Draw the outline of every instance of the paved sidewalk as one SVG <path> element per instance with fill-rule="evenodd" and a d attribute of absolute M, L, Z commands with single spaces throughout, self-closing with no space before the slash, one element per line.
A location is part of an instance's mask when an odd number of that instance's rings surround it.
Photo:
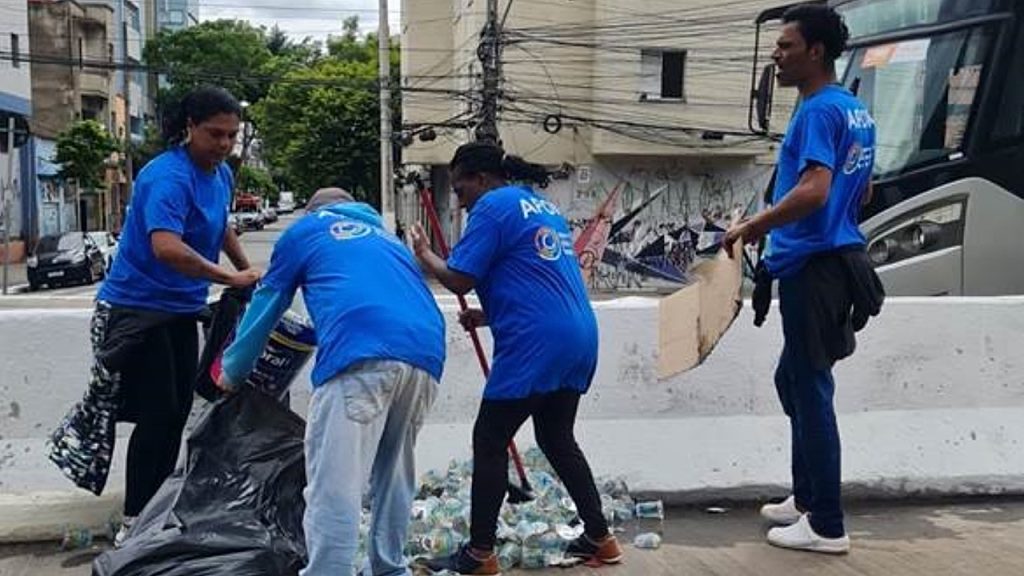
<path fill-rule="evenodd" d="M 21 263 L 12 263 L 8 265 L 8 286 L 10 290 L 16 287 L 22 287 L 28 283 L 27 274 L 27 265 L 22 261 Z M 0 283 L 2 283 L 2 278 L 0 278 Z"/>
<path fill-rule="evenodd" d="M 1024 574 L 1024 501 L 999 500 L 945 505 L 862 505 L 851 510 L 848 525 L 855 550 L 846 557 L 828 557 L 774 549 L 763 542 L 764 527 L 753 510 L 732 511 L 718 516 L 695 510 L 671 510 L 664 527 L 665 543 L 657 552 L 628 548 L 624 565 L 594 570 L 585 567 L 516 574 L 561 574 L 565 576 L 659 576 L 691 575 L 738 576 L 1010 576 Z M 0 576 L 65 576 L 89 574 L 91 560 L 100 550 L 59 552 L 54 544 L 0 547 Z"/>

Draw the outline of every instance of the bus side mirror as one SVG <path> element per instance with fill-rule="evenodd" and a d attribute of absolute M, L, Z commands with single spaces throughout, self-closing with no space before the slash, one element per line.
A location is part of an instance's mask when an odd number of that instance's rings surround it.
<path fill-rule="evenodd" d="M 775 83 L 776 66 L 773 64 L 768 64 L 763 68 L 757 90 L 755 94 L 757 122 L 760 129 L 766 133 L 769 131 L 772 105 Z"/>

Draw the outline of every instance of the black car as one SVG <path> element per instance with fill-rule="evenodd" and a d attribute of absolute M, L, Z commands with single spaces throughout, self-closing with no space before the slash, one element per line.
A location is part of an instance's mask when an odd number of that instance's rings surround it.
<path fill-rule="evenodd" d="M 90 284 L 104 278 L 106 269 L 104 253 L 88 234 L 80 232 L 70 232 L 62 235 L 46 236 L 40 239 L 27 263 L 27 271 L 30 288 L 34 291 L 44 285 L 51 287 L 76 283 L 85 283 Z"/>

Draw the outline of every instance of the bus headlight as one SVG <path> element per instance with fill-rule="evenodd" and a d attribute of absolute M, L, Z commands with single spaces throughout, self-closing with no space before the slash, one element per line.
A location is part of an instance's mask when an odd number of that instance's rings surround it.
<path fill-rule="evenodd" d="M 887 265 L 918 256 L 962 245 L 963 239 L 966 204 L 964 198 L 957 198 L 951 202 L 947 200 L 941 205 L 932 205 L 911 214 L 902 216 L 880 229 L 869 241 L 868 250 L 869 256 L 875 266 Z"/>

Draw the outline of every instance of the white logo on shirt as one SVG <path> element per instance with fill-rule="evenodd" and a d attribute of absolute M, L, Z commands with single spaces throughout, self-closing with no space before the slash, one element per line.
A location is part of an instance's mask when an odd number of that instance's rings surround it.
<path fill-rule="evenodd" d="M 364 237 L 370 234 L 372 231 L 371 227 L 363 223 L 349 220 L 341 220 L 331 225 L 330 232 L 333 237 L 337 240 L 350 240 Z"/>
<path fill-rule="evenodd" d="M 522 198 L 520 204 L 524 220 L 528 219 L 531 215 L 544 213 L 557 216 L 561 214 L 557 207 L 548 200 L 540 198 L 534 198 L 530 199 Z"/>
<path fill-rule="evenodd" d="M 875 127 L 875 122 L 868 112 L 868 111 L 862 108 L 855 109 L 848 109 L 847 111 L 848 129 L 871 129 Z"/>

